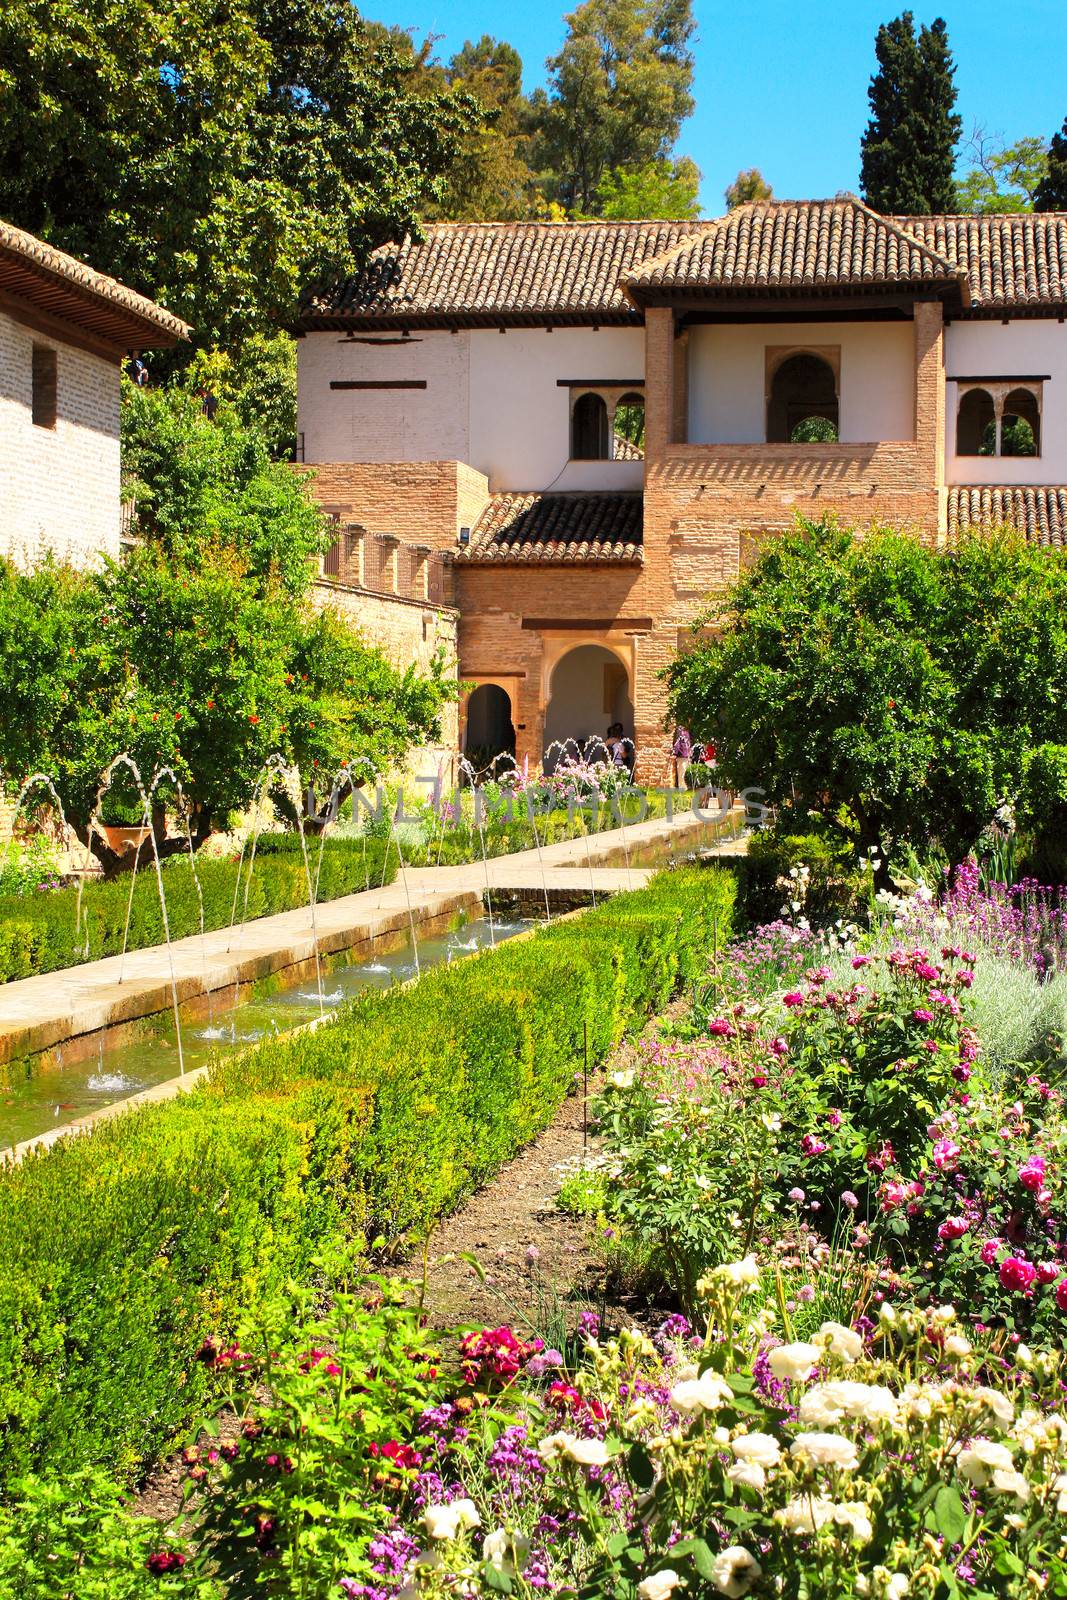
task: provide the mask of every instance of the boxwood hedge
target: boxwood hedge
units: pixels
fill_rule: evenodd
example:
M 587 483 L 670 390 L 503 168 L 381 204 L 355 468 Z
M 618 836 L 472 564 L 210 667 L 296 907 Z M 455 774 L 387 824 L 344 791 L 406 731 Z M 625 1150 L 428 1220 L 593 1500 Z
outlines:
M 729 935 L 734 879 L 715 868 L 661 873 L 647 887 L 459 964 L 431 970 L 414 986 L 369 992 L 321 1028 L 265 1043 L 215 1066 L 202 1088 L 172 1101 L 130 1112 L 0 1174 L 0 1422 L 4 1479 L 25 1471 L 69 1471 L 94 1461 L 132 1477 L 208 1400 L 209 1373 L 194 1357 L 206 1334 L 229 1334 L 241 1310 L 292 1280 L 312 1278 L 316 1255 L 342 1244 L 423 1231 L 546 1126 L 581 1074 L 586 1044 L 594 1067 L 628 1028 L 637 1025 L 701 968 L 713 943 Z
M 105 881 L 89 881 L 84 885 L 79 923 L 76 888 L 22 895 L 0 895 L 0 982 L 60 969 L 121 952 L 130 892 L 128 876 Z M 298 835 L 270 835 L 260 839 L 252 872 L 235 858 L 200 858 L 196 862 L 207 932 L 229 925 L 240 871 L 237 913 L 242 914 L 246 882 L 250 919 L 306 905 L 309 889 Z M 331 900 L 394 879 L 397 871 L 396 851 L 384 840 L 328 839 L 322 854 L 318 899 Z M 200 932 L 200 908 L 196 883 L 187 857 L 167 860 L 163 869 L 169 927 L 172 939 Z M 163 920 L 154 868 L 142 865 L 134 887 L 128 949 L 140 949 L 164 942 Z M 318 866 L 318 843 L 309 841 L 311 872 Z

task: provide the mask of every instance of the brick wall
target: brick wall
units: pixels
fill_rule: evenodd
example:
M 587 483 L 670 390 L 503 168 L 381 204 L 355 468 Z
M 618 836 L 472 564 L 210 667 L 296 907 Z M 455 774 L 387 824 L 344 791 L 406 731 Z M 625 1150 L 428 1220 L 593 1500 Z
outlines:
M 373 534 L 389 533 L 410 544 L 423 544 L 439 550 L 455 550 L 460 526 L 473 526 L 489 501 L 487 478 L 462 462 L 452 461 L 384 463 L 320 463 L 296 470 L 313 473 L 312 493 L 326 510 L 340 514 L 340 521 L 360 524 Z
M 77 565 L 94 565 L 104 555 L 118 557 L 120 522 L 119 452 L 119 369 L 116 363 L 36 333 L 4 313 L 0 313 L 0 553 L 26 568 L 35 565 L 47 550 Z M 31 416 L 33 344 L 45 345 L 57 352 L 57 413 L 55 429 L 34 425 Z

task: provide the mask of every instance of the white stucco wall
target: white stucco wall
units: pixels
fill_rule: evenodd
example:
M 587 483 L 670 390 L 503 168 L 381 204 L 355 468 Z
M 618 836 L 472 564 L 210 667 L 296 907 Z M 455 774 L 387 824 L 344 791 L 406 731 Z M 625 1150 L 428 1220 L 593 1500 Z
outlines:
M 116 364 L 34 332 L 0 312 L 0 554 L 28 568 L 47 551 L 81 566 L 96 564 L 102 555 L 118 557 L 120 535 L 119 370 Z M 57 350 L 57 420 L 54 430 L 34 425 L 31 416 L 32 384 L 32 350 L 35 342 Z
M 689 443 L 760 443 L 766 441 L 765 354 L 767 346 L 836 346 L 840 347 L 840 441 L 847 444 L 914 438 L 914 327 L 908 322 L 704 325 L 692 328 L 689 341 Z
M 946 395 L 946 481 L 950 483 L 1061 483 L 1067 481 L 1067 325 L 1054 320 L 1018 319 L 1007 324 L 990 321 L 955 321 L 946 330 L 946 375 L 950 380 L 957 376 L 999 378 L 1048 375 L 1042 393 L 1042 435 L 1038 457 L 956 456 L 957 384 L 949 380 Z
M 304 460 L 311 462 L 389 462 L 469 459 L 469 334 L 431 330 L 413 333 L 408 340 L 392 333 L 367 334 L 358 341 L 333 332 L 311 333 L 298 342 L 298 431 L 304 435 Z M 333 381 L 394 382 L 425 380 L 426 389 L 332 390 Z
M 608 327 L 596 331 L 590 328 L 486 330 L 472 331 L 470 373 L 471 465 L 488 475 L 491 493 L 504 490 L 539 490 L 638 489 L 643 484 L 642 462 L 569 460 L 571 390 L 558 387 L 558 379 L 625 380 L 644 376 L 644 329 Z
M 368 334 L 359 344 L 335 333 L 312 333 L 298 342 L 299 419 L 306 462 L 390 462 L 460 460 L 488 476 L 491 490 L 638 489 L 644 480 L 642 462 L 569 462 L 571 390 L 559 387 L 557 379 L 641 379 L 644 365 L 643 329 L 556 329 L 550 333 L 543 329 L 414 332 L 409 340 L 386 334 Z M 427 389 L 330 390 L 330 382 L 421 380 Z

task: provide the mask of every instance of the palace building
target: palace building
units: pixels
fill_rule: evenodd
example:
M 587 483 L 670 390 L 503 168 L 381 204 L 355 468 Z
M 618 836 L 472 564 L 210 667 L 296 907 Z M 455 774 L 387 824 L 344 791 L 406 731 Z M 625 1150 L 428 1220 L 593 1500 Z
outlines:
M 339 530 L 324 573 L 343 589 L 456 608 L 459 675 L 466 685 L 459 738 L 480 750 L 513 742 L 518 759 L 538 763 L 554 739 L 602 734 L 616 720 L 633 736 L 649 777 L 665 746 L 663 669 L 687 638 L 694 616 L 739 573 L 759 541 L 803 515 L 834 511 L 851 526 L 887 520 L 941 542 L 968 525 L 1013 522 L 1041 545 L 1064 543 L 1067 507 L 1067 215 L 883 217 L 846 194 L 823 202 L 755 202 L 709 222 L 432 224 L 423 239 L 380 248 L 359 277 L 306 300 L 298 325 L 300 454 Z

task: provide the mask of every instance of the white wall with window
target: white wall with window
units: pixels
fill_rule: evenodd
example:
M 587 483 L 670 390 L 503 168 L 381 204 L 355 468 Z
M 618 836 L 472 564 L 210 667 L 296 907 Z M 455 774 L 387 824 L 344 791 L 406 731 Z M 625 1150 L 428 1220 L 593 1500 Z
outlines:
M 946 480 L 950 483 L 1045 484 L 1067 481 L 1067 325 L 1052 319 L 1019 319 L 1009 322 L 956 320 L 946 328 Z
M 120 542 L 119 363 L 42 334 L 6 313 L 0 313 L 0 555 L 31 568 L 48 552 L 77 565 L 95 564 L 103 554 L 118 558 Z
M 812 416 L 826 417 L 834 411 L 832 392 L 823 392 L 818 369 L 798 373 L 799 358 L 809 357 L 832 372 L 836 382 L 836 428 L 842 444 L 914 439 L 915 328 L 910 320 L 893 322 L 745 323 L 695 325 L 689 333 L 688 360 L 689 388 L 688 439 L 691 444 L 762 444 L 777 433 L 773 389 L 775 377 L 791 361 L 796 384 L 783 410 L 795 427 L 794 404 L 807 392 Z

